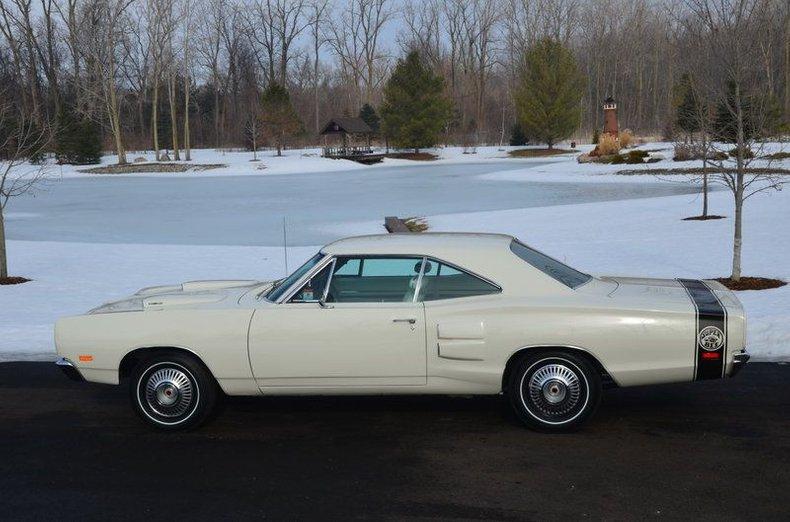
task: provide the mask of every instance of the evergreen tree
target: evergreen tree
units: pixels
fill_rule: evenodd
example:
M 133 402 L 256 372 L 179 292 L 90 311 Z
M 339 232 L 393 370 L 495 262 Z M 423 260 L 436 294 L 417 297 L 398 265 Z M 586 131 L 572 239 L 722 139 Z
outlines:
M 404 59 L 400 59 L 384 88 L 384 102 L 381 108 L 383 128 L 386 135 L 396 147 L 411 148 L 418 152 L 420 147 L 431 147 L 437 143 L 439 136 L 449 117 L 450 105 L 444 94 L 444 81 L 442 77 L 435 74 L 421 59 L 417 51 L 412 51 Z
M 728 82 L 726 96 L 717 104 L 713 124 L 714 135 L 719 140 L 726 143 L 737 143 L 738 139 L 738 98 L 740 98 L 740 106 L 743 122 L 744 141 L 749 141 L 755 138 L 756 131 L 753 120 L 751 102 L 745 92 L 736 92 L 737 85 L 733 82 Z
M 583 94 L 584 78 L 571 51 L 555 40 L 547 38 L 537 42 L 527 51 L 515 96 L 515 101 L 521 123 L 527 135 L 542 140 L 551 149 L 555 143 L 570 136 L 579 126 L 581 119 L 581 99 Z
M 102 139 L 99 125 L 90 119 L 84 118 L 78 123 L 79 137 L 75 141 L 72 163 L 79 165 L 96 164 L 100 163 L 102 154 Z
M 164 106 L 159 108 L 157 112 L 157 118 L 158 140 L 160 149 L 166 151 L 172 148 L 172 122 L 169 110 L 168 104 L 164 104 Z
M 374 108 L 369 104 L 365 103 L 362 107 L 359 113 L 359 117 L 373 130 L 373 134 L 378 134 L 380 127 L 380 119 Z
M 58 163 L 79 165 L 96 164 L 100 162 L 102 151 L 102 139 L 99 127 L 96 123 L 86 118 L 81 118 L 66 103 L 62 104 L 56 117 L 55 140 L 55 153 Z
M 599 143 L 600 139 L 600 132 L 598 128 L 595 128 L 593 131 L 592 140 L 592 144 L 596 145 Z
M 701 113 L 704 109 L 701 101 L 694 87 L 689 73 L 684 73 L 674 89 L 675 107 L 675 123 L 676 127 L 683 131 L 689 136 L 700 130 L 700 117 Z
M 273 143 L 276 148 L 278 157 L 282 155 L 282 149 L 287 139 L 296 135 L 303 130 L 302 123 L 292 105 L 287 90 L 276 82 L 272 82 L 263 93 L 261 100 L 261 130 L 263 137 Z
M 520 123 L 514 123 L 511 128 L 511 134 L 509 142 L 509 145 L 514 146 L 522 146 L 527 145 L 528 140 L 526 136 Z

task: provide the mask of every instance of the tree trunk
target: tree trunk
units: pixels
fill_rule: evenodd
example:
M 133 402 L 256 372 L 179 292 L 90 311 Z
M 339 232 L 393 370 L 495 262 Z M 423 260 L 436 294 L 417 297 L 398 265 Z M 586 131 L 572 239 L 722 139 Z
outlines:
M 157 79 L 155 74 L 152 95 L 152 113 L 151 120 L 152 130 L 153 146 L 156 162 L 160 161 L 160 152 L 158 134 L 158 94 L 159 88 Z
M 744 162 L 745 144 L 744 121 L 741 93 L 741 85 L 736 83 L 735 88 L 736 119 L 737 131 L 737 138 L 736 142 L 737 150 L 736 159 L 737 166 L 734 191 L 735 214 L 732 269 L 731 279 L 739 282 L 741 275 L 742 226 L 742 214 L 744 199 L 744 180 L 745 176 L 744 171 L 745 167 Z
M 173 159 L 176 161 L 180 161 L 180 157 L 178 137 L 177 105 L 176 100 L 176 85 L 175 76 L 170 72 L 168 79 L 168 94 L 170 110 L 171 126 L 171 137 L 174 154 Z
M 709 144 L 705 130 L 703 129 L 701 138 L 701 142 L 703 157 L 703 206 L 702 217 L 706 218 L 708 214 L 708 175 L 707 171 L 708 155 L 708 148 Z
M 708 176 L 706 171 L 704 170 L 705 168 L 703 166 L 703 204 L 702 217 L 705 218 L 708 216 Z
M 4 224 L 3 209 L 0 203 L 0 279 L 8 277 L 6 245 Z
M 123 143 L 120 119 L 120 111 L 117 96 L 115 83 L 114 79 L 110 79 L 109 82 L 110 113 L 111 125 L 115 141 L 119 165 L 125 165 L 127 162 L 125 150 Z
M 190 87 L 188 73 L 185 75 L 184 92 L 184 139 L 185 161 L 191 161 L 191 150 L 189 120 Z
M 735 193 L 735 214 L 734 225 L 733 248 L 732 270 L 731 277 L 732 281 L 739 281 L 741 277 L 741 262 L 742 240 L 743 187 L 743 177 L 738 175 L 738 187 Z

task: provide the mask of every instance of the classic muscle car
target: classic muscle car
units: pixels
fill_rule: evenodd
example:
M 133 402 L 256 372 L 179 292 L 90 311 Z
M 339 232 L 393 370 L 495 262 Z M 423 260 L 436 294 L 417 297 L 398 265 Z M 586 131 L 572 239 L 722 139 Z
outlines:
M 571 430 L 581 425 L 596 410 L 604 386 L 630 386 L 721 378 L 734 375 L 746 362 L 744 310 L 734 294 L 715 281 L 593 276 L 578 271 L 506 235 L 447 233 L 373 235 L 344 239 L 325 246 L 292 274 L 278 281 L 202 281 L 143 289 L 130 298 L 102 305 L 81 316 L 59 319 L 54 332 L 60 366 L 72 377 L 100 383 L 128 382 L 133 407 L 144 421 L 158 428 L 172 430 L 194 427 L 206 420 L 221 395 L 363 394 L 506 394 L 518 417 L 530 427 L 548 431 Z

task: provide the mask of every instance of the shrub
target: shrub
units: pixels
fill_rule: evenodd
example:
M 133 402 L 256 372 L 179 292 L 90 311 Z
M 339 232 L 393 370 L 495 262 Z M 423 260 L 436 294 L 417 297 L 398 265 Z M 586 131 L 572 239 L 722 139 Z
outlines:
M 625 156 L 621 154 L 615 154 L 611 159 L 610 163 L 613 164 L 625 164 L 627 160 L 626 161 L 626 156 Z
M 601 156 L 616 154 L 620 151 L 620 145 L 616 137 L 610 134 L 604 134 L 600 136 L 600 138 L 597 147 L 598 155 Z
M 626 156 L 626 163 L 631 164 L 635 164 L 644 163 L 649 154 L 645 151 L 639 150 L 633 150 L 628 152 Z
M 634 144 L 635 140 L 633 133 L 629 129 L 625 129 L 619 133 L 619 142 L 621 148 L 628 148 Z
M 515 123 L 511 129 L 511 134 L 509 142 L 510 146 L 523 146 L 527 144 L 528 140 L 520 123 Z
M 598 129 L 597 128 L 593 130 L 592 140 L 592 144 L 596 145 L 599 143 L 600 139 L 600 133 Z
M 674 152 L 673 161 L 688 161 L 702 159 L 703 157 L 703 150 L 701 145 L 689 143 L 677 143 L 674 148 Z
M 743 149 L 742 157 L 745 159 L 750 159 L 754 158 L 754 153 L 748 146 Z M 738 155 L 738 146 L 729 151 L 729 156 L 735 159 Z

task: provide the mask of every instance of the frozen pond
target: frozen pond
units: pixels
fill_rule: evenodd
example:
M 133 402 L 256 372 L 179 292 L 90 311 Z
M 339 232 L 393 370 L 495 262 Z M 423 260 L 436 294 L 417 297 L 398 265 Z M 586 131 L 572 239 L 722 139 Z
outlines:
M 662 183 L 605 183 L 525 182 L 481 179 L 481 175 L 493 172 L 525 168 L 524 164 L 485 164 L 435 165 L 378 168 L 336 172 L 263 176 L 185 177 L 96 177 L 67 179 L 51 183 L 31 197 L 16 198 L 8 205 L 7 234 L 9 239 L 80 242 L 214 245 L 280 245 L 282 241 L 282 220 L 287 219 L 289 243 L 293 245 L 318 245 L 342 235 L 343 224 L 364 221 L 381 221 L 386 215 L 420 216 L 560 205 L 696 193 L 700 189 L 689 185 Z

